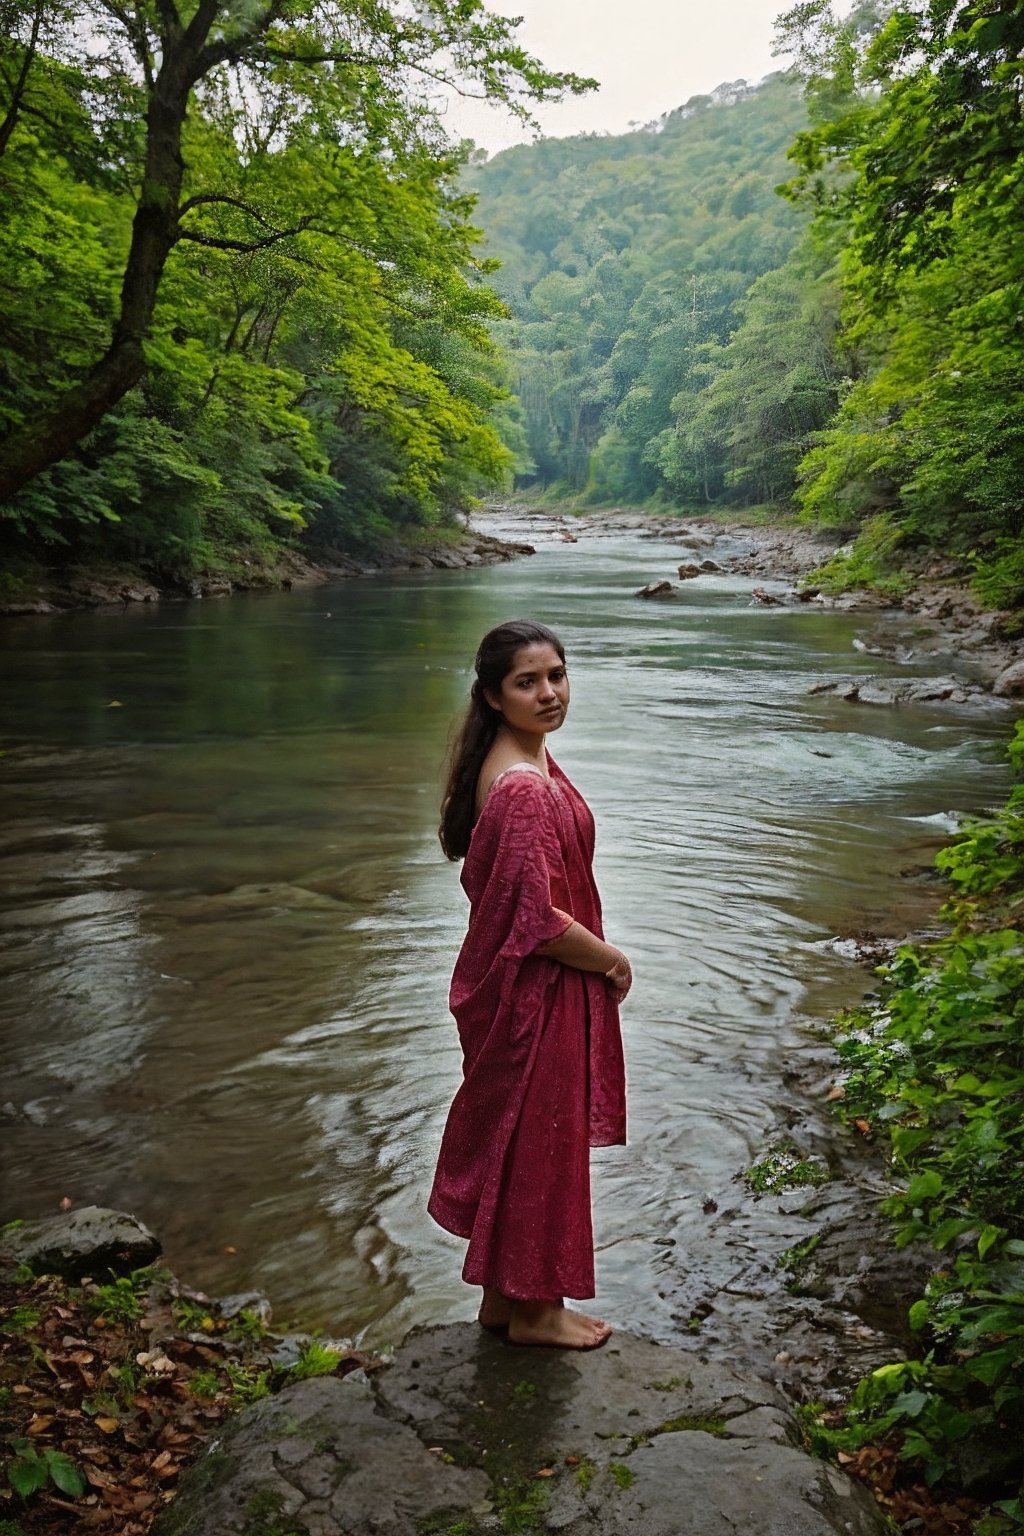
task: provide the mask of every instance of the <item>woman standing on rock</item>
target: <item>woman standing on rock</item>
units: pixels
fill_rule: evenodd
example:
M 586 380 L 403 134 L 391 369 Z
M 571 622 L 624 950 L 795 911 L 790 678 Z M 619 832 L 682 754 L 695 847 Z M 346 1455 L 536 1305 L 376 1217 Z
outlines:
M 462 1278 L 484 1288 L 479 1320 L 486 1328 L 507 1329 L 510 1342 L 587 1350 L 604 1343 L 612 1331 L 605 1322 L 565 1308 L 563 1298 L 589 1298 L 595 1293 L 588 1148 L 625 1142 L 625 1094 L 618 1006 L 632 985 L 629 960 L 602 937 L 600 901 L 592 875 L 595 824 L 585 801 L 546 751 L 546 737 L 564 722 L 570 698 L 563 646 L 549 628 L 529 621 L 512 621 L 487 633 L 478 651 L 469 709 L 453 749 L 440 829 L 440 842 L 449 859 L 465 858 L 461 881 L 471 903 L 469 926 L 453 975 L 450 1000 L 464 1054 L 464 1081 L 449 1112 L 428 1209 L 442 1228 L 470 1240 Z

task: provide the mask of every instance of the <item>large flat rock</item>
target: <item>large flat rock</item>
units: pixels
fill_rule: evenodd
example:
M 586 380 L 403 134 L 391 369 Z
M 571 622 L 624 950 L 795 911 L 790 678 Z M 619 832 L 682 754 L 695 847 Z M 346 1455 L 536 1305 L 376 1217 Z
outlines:
M 158 1525 L 156 1536 L 369 1536 L 482 1536 L 486 1532 L 551 1533 L 580 1536 L 730 1536 L 753 1530 L 760 1536 L 881 1536 L 886 1524 L 867 1491 L 802 1451 L 786 1401 L 771 1384 L 634 1336 L 616 1335 L 606 1348 L 588 1355 L 512 1347 L 470 1324 L 415 1331 L 391 1363 L 368 1383 L 361 1377 L 300 1382 L 242 1413 L 184 1480 L 181 1491 Z

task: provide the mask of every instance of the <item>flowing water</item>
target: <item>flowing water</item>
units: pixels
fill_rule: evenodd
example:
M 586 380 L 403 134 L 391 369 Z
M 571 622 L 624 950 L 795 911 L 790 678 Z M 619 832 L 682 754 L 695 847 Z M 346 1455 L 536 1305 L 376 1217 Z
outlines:
M 163 1236 L 167 1261 L 182 1277 L 215 1293 L 257 1287 L 272 1297 L 277 1315 L 386 1345 L 416 1322 L 469 1316 L 472 1301 L 459 1279 L 462 1244 L 433 1227 L 423 1208 L 437 1142 L 461 1064 L 445 992 L 467 913 L 456 870 L 441 858 L 435 836 L 440 760 L 480 633 L 506 616 L 533 614 L 558 628 L 569 650 L 574 706 L 552 749 L 595 809 L 608 935 L 632 956 L 637 982 L 623 1013 L 630 1081 L 631 1145 L 594 1154 L 600 1309 L 622 1326 L 677 1339 L 700 1298 L 713 1298 L 720 1347 L 742 1355 L 757 1330 L 757 1294 L 743 1276 L 810 1229 L 791 1201 L 752 1200 L 735 1178 L 775 1135 L 782 1106 L 803 1114 L 791 1084 L 822 1061 L 805 1020 L 860 993 L 865 973 L 829 947 L 830 936 L 863 928 L 905 932 L 930 908 L 928 884 L 905 874 L 927 864 L 953 813 L 994 803 L 1004 793 L 1003 717 L 859 707 L 807 691 L 822 675 L 887 669 L 852 650 L 858 616 L 749 606 L 750 579 L 713 575 L 685 585 L 673 602 L 637 602 L 634 587 L 668 574 L 686 551 L 626 533 L 592 533 L 503 567 L 361 579 L 331 589 L 8 622 L 2 683 L 0 1005 L 3 1039 L 1 1219 L 53 1212 L 63 1197 L 133 1210 Z M 810 1105 L 810 1134 L 828 1137 L 827 1112 Z

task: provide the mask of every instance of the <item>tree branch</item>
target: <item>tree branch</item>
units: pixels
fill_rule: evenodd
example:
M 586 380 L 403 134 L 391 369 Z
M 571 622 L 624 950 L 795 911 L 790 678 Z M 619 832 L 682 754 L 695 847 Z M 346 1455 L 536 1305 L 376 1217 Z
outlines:
M 245 253 L 251 253 L 268 248 L 305 231 L 310 227 L 311 221 L 305 220 L 291 228 L 283 230 L 273 230 L 264 237 L 248 241 L 206 235 L 186 230 L 179 230 L 177 239 L 190 241 L 208 248 Z
M 223 205 L 235 207 L 267 229 L 273 229 L 273 225 L 253 207 L 242 200 L 229 194 L 205 193 L 193 195 L 178 210 L 178 221 L 198 206 Z

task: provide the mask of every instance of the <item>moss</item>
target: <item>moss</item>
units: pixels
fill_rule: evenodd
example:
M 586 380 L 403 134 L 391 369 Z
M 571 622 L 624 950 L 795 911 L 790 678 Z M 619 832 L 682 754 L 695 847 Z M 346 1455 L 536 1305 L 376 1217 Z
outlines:
M 477 1536 L 478 1527 L 474 1521 L 460 1516 L 455 1512 L 441 1512 L 429 1516 L 417 1522 L 416 1527 L 417 1536 Z
M 281 1517 L 282 1496 L 272 1489 L 261 1489 L 251 1497 L 244 1511 L 241 1536 L 307 1536 L 305 1528 Z
M 703 1432 L 721 1438 L 727 1433 L 725 1418 L 713 1415 L 682 1415 L 665 1422 L 653 1433 L 657 1434 L 687 1432 Z
M 582 1494 L 586 1494 L 592 1485 L 596 1469 L 593 1463 L 584 1457 L 575 1470 L 575 1479 L 577 1486 Z
M 628 1489 L 636 1480 L 636 1475 L 631 1468 L 621 1463 L 609 1463 L 608 1470 L 617 1485 L 621 1489 Z
M 494 1490 L 494 1499 L 501 1530 L 509 1536 L 530 1536 L 543 1530 L 542 1520 L 549 1496 L 549 1489 L 546 1482 L 531 1481 L 527 1482 L 515 1482 Z

